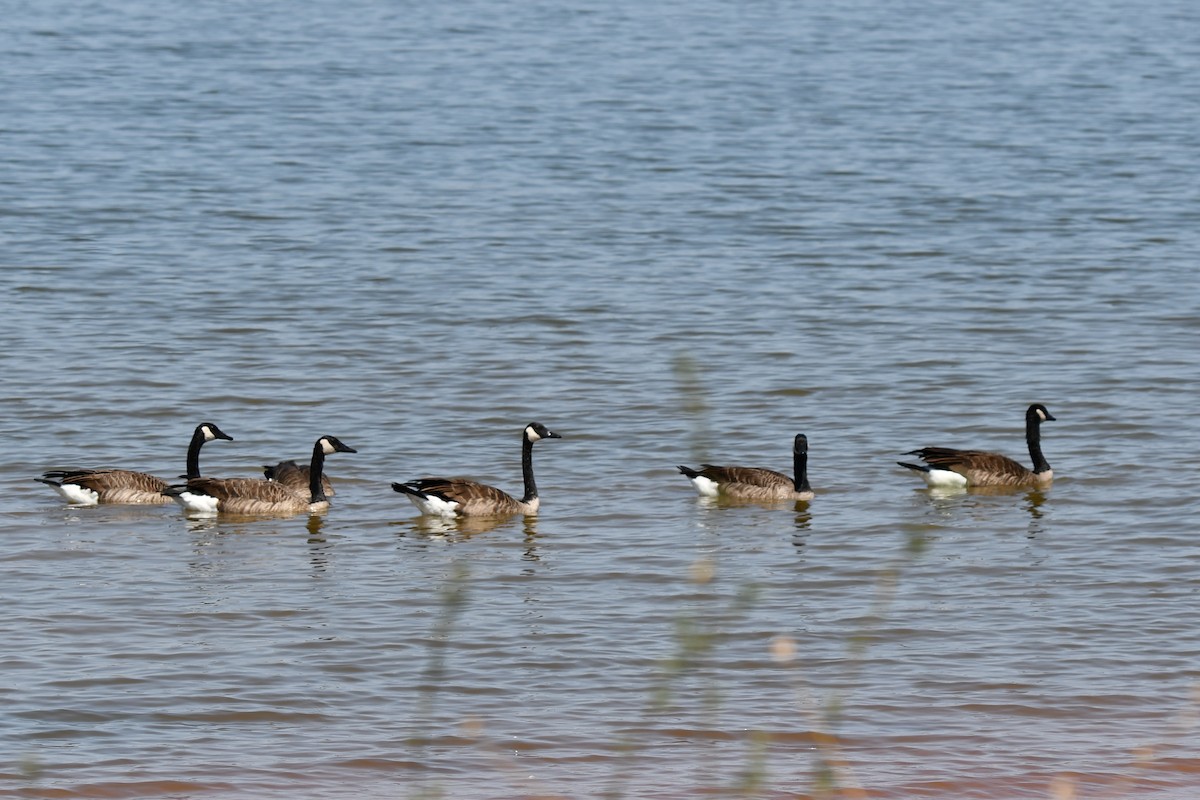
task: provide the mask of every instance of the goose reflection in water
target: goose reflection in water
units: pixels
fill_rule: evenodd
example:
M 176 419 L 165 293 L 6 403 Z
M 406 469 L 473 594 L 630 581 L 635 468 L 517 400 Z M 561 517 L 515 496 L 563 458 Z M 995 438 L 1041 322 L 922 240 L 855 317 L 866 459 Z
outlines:
M 536 517 L 510 514 L 484 517 L 449 517 L 424 515 L 404 522 L 404 526 L 410 526 L 422 534 L 436 536 L 452 536 L 457 534 L 465 538 L 489 532 L 507 524 L 513 523 L 514 519 L 523 519 L 527 532 L 532 524 L 536 528 Z
M 976 497 L 1024 496 L 1023 509 L 1030 514 L 1031 525 L 1037 525 L 1046 513 L 1043 508 L 1049 498 L 1045 488 L 988 487 L 951 488 L 937 487 L 917 491 L 926 495 L 929 499 L 931 507 L 940 515 L 947 516 L 963 508 L 980 508 L 980 502 L 975 502 Z

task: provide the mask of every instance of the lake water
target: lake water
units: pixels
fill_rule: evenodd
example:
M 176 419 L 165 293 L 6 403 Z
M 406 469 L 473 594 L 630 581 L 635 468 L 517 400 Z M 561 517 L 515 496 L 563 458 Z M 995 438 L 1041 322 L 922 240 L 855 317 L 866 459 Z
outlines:
M 0 796 L 35 798 L 695 798 L 1195 798 L 1200 791 L 1200 564 L 1196 392 L 1200 368 L 1200 8 L 1189 2 L 773 3 L 379 3 L 49 3 L 4 3 L 0 202 L 4 543 L 0 561 Z M 306 458 L 317 435 L 333 433 L 359 452 L 329 458 L 337 494 L 327 515 L 281 519 L 190 519 L 175 507 L 69 507 L 32 477 L 52 467 L 113 465 L 178 476 L 192 427 L 206 419 L 235 438 L 203 449 L 206 474 L 252 476 L 280 458 Z M 933 494 L 895 461 L 925 444 L 997 449 L 1024 460 L 1023 409 L 1035 401 L 1057 417 L 1042 430 L 1056 481 L 1046 492 Z M 424 522 L 389 483 L 449 471 L 520 491 L 519 430 L 534 419 L 564 436 L 535 448 L 542 514 L 485 526 Z M 789 468 L 794 433 L 810 437 L 811 505 L 736 506 L 701 502 L 674 466 L 709 461 Z

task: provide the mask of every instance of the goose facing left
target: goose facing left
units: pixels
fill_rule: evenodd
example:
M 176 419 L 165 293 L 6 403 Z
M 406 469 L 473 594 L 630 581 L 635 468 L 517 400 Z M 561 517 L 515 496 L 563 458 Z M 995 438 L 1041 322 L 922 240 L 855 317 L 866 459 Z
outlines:
M 333 436 L 327 435 L 319 438 L 314 444 L 309 469 L 310 485 L 306 495 L 302 495 L 277 482 L 251 478 L 218 479 L 201 477 L 188 480 L 185 484 L 168 487 L 164 493 L 187 510 L 204 514 L 273 515 L 325 511 L 330 505 L 323 487 L 323 469 L 326 456 L 338 452 L 358 452 Z
M 808 440 L 805 434 L 797 434 L 794 439 L 793 454 L 794 478 L 773 470 L 764 468 L 702 464 L 700 469 L 679 465 L 678 470 L 688 478 L 701 496 L 710 497 L 724 496 L 731 499 L 764 502 L 793 500 L 801 502 L 811 501 L 815 496 L 807 477 Z
M 150 474 L 130 470 L 73 468 L 46 472 L 40 477 L 34 479 L 52 487 L 72 505 L 129 504 L 161 505 L 170 503 L 171 499 L 163 495 L 163 491 L 169 486 L 168 482 Z M 204 443 L 218 439 L 232 441 L 232 437 L 226 434 L 211 422 L 203 422 L 195 428 L 187 451 L 186 474 L 180 477 L 187 479 L 200 477 L 199 454 Z

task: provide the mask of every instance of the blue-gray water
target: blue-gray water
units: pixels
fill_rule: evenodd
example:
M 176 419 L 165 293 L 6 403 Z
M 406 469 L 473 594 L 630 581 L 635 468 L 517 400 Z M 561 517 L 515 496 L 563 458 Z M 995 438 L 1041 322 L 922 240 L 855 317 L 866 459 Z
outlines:
M 0 556 L 0 797 L 652 797 L 1115 798 L 1192 799 L 1200 789 L 1197 483 L 1200 253 L 1200 10 L 1190 2 L 751 3 L 295 3 L 220 1 L 187 5 L 103 2 L 2 3 L 3 112 L 0 116 L 0 348 L 4 549 Z M 324 517 L 190 521 L 178 508 L 70 508 L 32 477 L 51 467 L 113 465 L 178 476 L 192 427 L 211 419 L 236 439 L 206 446 L 201 467 L 210 475 L 257 475 L 260 464 L 304 456 L 323 432 L 359 449 L 328 461 L 339 492 Z M 1043 493 L 933 495 L 895 462 L 902 451 L 931 444 L 996 448 L 1024 460 L 1022 410 L 1043 401 L 1058 420 L 1043 427 L 1055 485 Z M 564 436 L 536 448 L 542 515 L 482 529 L 423 523 L 389 482 L 451 471 L 519 490 L 518 432 L 536 418 Z M 807 432 L 816 498 L 809 507 L 708 506 L 674 468 L 707 460 L 790 468 L 790 440 Z

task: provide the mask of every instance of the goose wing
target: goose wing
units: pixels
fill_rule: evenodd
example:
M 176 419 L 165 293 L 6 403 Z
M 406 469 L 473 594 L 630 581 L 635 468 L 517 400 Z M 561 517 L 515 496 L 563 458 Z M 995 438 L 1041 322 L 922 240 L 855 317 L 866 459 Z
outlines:
M 432 495 L 450 503 L 457 503 L 457 513 L 464 515 L 476 515 L 513 513 L 522 509 L 521 504 L 509 494 L 495 487 L 462 477 L 445 478 L 439 477 L 429 477 L 406 483 L 405 485 L 427 495 Z
M 167 482 L 152 475 L 145 473 L 127 470 L 107 469 L 72 469 L 68 470 L 45 472 L 42 477 L 62 483 L 73 483 L 98 492 L 107 490 L 126 489 L 160 492 L 167 486 Z
M 186 486 L 189 491 L 204 494 L 222 501 L 229 501 L 237 499 L 245 499 L 275 504 L 285 504 L 297 499 L 297 495 L 290 489 L 279 483 L 248 478 L 232 478 L 226 479 L 199 477 L 187 481 Z
M 167 482 L 150 474 L 128 470 L 108 469 L 75 469 L 45 472 L 39 480 L 52 486 L 61 486 L 65 484 L 77 485 L 96 494 L 100 503 L 142 504 L 170 502 L 161 496 L 163 491 L 168 486 Z
M 209 512 L 218 511 L 229 514 L 256 515 L 269 515 L 300 512 L 311 509 L 308 501 L 280 484 L 263 480 L 247 478 L 220 479 L 200 477 L 189 480 L 185 485 L 169 487 L 166 494 L 180 498 L 180 503 L 190 510 Z
M 702 464 L 698 474 L 718 484 L 737 484 L 770 488 L 779 488 L 791 491 L 794 487 L 794 479 L 771 469 L 736 466 L 722 466 Z

